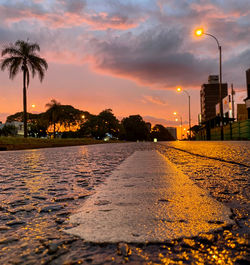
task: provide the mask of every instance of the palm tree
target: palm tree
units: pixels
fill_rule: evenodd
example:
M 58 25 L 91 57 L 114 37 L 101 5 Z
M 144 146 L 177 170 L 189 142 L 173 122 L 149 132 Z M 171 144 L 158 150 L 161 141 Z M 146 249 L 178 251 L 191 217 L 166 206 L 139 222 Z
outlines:
M 60 122 L 60 121 L 62 118 L 61 107 L 60 109 L 61 103 L 57 101 L 54 99 L 53 98 L 50 102 L 45 105 L 48 109 L 46 112 L 46 115 L 49 121 L 49 122 L 53 124 L 53 135 L 55 139 L 56 129 L 56 123 Z
M 45 72 L 48 68 L 48 65 L 45 59 L 39 57 L 37 53 L 40 51 L 40 46 L 36 43 L 30 43 L 27 41 L 19 40 L 15 42 L 15 43 L 5 47 L 2 51 L 2 57 L 6 55 L 9 56 L 1 60 L 1 70 L 3 71 L 7 68 L 9 72 L 9 78 L 12 79 L 21 71 L 23 72 L 23 113 L 24 133 L 24 137 L 27 138 L 27 99 L 26 90 L 29 85 L 30 77 L 30 71 L 33 77 L 38 73 L 39 78 L 42 83 L 42 79 L 43 80 Z

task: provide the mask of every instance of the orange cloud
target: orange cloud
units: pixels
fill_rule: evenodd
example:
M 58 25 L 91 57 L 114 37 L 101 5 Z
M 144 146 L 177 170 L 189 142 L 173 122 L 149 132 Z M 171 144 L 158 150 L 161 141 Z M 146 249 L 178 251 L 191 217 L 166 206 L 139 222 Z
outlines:
M 0 6 L 0 14 L 2 14 L 4 18 L 4 22 L 9 25 L 18 22 L 23 21 L 27 21 L 31 22 L 36 21 L 43 23 L 50 28 L 66 28 L 84 25 L 84 24 L 90 26 L 94 30 L 105 30 L 108 28 L 124 30 L 137 27 L 140 23 L 146 20 L 142 18 L 131 19 L 125 16 L 115 14 L 113 15 L 103 12 L 89 14 L 87 13 L 81 13 L 83 14 L 68 12 L 49 13 L 41 12 L 35 12 L 34 10 L 30 9 L 17 10 L 17 9 Z
M 249 11 L 245 10 L 231 10 L 227 12 L 226 11 L 226 10 L 221 8 L 221 7 L 214 5 L 210 3 L 202 4 L 192 3 L 191 6 L 191 8 L 200 13 L 204 16 L 204 20 L 212 20 L 216 18 L 225 19 L 229 19 L 229 20 L 233 19 L 238 18 L 244 15 L 245 11 L 246 13 Z
M 157 96 L 153 96 L 145 95 L 144 98 L 146 101 L 145 103 L 150 102 L 154 104 L 166 106 L 167 104 L 166 102 L 159 97 Z
M 62 50 L 64 51 L 47 51 L 43 53 L 43 57 L 49 62 L 51 62 L 63 64 L 69 64 L 80 65 L 84 64 L 86 60 L 85 60 L 84 56 L 79 56 L 79 53 L 67 50 Z

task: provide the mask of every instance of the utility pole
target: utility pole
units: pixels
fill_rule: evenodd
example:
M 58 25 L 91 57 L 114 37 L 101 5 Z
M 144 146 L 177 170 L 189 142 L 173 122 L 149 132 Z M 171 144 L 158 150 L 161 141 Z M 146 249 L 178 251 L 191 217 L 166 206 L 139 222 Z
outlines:
M 233 83 L 231 84 L 231 88 L 232 102 L 232 116 L 234 120 L 235 116 L 233 115 L 235 115 L 234 106 L 234 98 L 235 92 L 233 88 Z

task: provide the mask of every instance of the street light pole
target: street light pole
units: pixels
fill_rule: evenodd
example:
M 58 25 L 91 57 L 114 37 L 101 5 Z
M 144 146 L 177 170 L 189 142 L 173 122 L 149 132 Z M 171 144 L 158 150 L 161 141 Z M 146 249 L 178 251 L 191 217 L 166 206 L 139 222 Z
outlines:
M 181 124 L 181 141 L 183 136 L 182 131 L 182 116 L 180 116 Z
M 180 120 L 181 134 L 181 141 L 182 139 L 182 117 L 183 116 L 179 115 Z M 177 112 L 172 113 L 176 116 L 177 116 Z M 178 121 L 178 118 L 174 119 L 177 121 Z
M 191 113 L 190 98 L 190 94 L 185 90 L 183 90 L 186 94 L 188 97 L 189 111 L 189 139 L 191 139 Z
M 199 29 L 195 31 L 197 36 L 201 36 L 202 34 L 207 35 L 213 38 L 216 42 L 218 46 L 219 52 L 219 95 L 220 113 L 220 118 L 221 136 L 221 140 L 224 140 L 223 123 L 223 112 L 222 95 L 222 48 L 218 40 L 214 35 L 207 33 L 204 32 L 203 29 Z
M 219 51 L 219 57 L 220 73 L 219 88 L 220 104 L 220 116 L 221 120 L 220 124 L 221 128 L 221 140 L 224 140 L 223 125 L 224 125 L 223 122 L 223 112 L 222 95 L 222 54 L 221 47 L 218 43 Z
M 182 91 L 185 92 L 188 97 L 189 114 L 189 139 L 191 139 L 191 112 L 190 97 L 190 93 L 189 95 L 188 91 L 185 90 L 179 87 L 177 89 L 178 92 Z

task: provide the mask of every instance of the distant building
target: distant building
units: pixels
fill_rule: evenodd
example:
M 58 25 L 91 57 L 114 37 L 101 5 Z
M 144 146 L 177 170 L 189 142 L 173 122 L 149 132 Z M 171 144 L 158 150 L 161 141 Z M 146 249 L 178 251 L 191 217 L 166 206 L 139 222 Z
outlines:
M 217 75 L 210 75 L 208 78 L 208 83 L 201 86 L 200 95 L 201 115 L 201 122 L 203 123 L 215 118 L 216 116 L 216 105 L 219 101 L 220 100 L 219 89 L 219 76 Z M 223 83 L 222 86 L 222 98 L 226 97 L 228 94 L 228 87 L 227 83 Z
M 208 79 L 208 83 L 211 84 L 218 84 L 219 82 L 219 76 L 217 75 L 209 75 Z
M 246 76 L 247 92 L 247 98 L 245 100 L 247 110 L 248 114 L 248 119 L 250 119 L 250 67 L 246 72 Z
M 24 134 L 24 126 L 23 122 L 15 121 L 11 121 L 13 122 L 6 122 L 5 124 L 6 126 L 10 125 L 14 125 L 16 127 L 17 131 L 17 135 L 19 135 L 23 136 Z
M 226 118 L 233 118 L 232 107 L 233 102 L 232 101 L 232 95 L 227 95 L 226 97 L 222 99 L 223 109 L 223 116 Z M 216 116 L 220 116 L 220 105 L 218 102 L 216 105 Z
M 166 127 L 166 128 L 174 139 L 175 140 L 177 140 L 177 131 L 176 127 Z
M 246 107 L 246 104 L 237 104 L 237 121 L 241 121 L 249 119 L 248 118 L 248 111 Z

